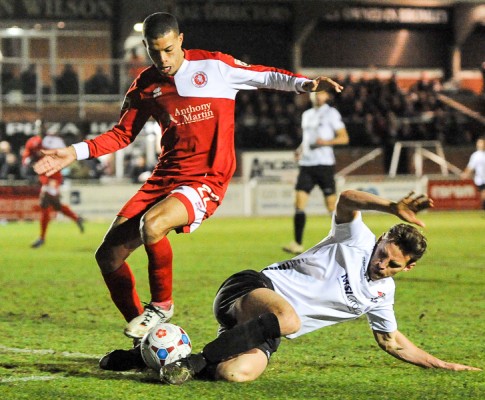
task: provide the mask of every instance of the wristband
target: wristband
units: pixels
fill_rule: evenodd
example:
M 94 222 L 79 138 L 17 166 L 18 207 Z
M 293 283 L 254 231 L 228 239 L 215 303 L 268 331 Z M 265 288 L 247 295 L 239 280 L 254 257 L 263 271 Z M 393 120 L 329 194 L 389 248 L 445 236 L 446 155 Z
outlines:
M 72 145 L 76 153 L 76 159 L 79 160 L 84 160 L 90 158 L 89 149 L 89 148 L 86 142 L 80 142 Z

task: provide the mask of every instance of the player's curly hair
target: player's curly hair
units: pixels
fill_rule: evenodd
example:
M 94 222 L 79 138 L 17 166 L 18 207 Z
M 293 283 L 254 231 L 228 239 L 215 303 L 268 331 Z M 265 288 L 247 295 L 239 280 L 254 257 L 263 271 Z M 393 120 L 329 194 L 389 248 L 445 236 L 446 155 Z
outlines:
M 427 248 L 427 238 L 413 226 L 405 223 L 401 223 L 393 226 L 384 234 L 382 238 L 396 245 L 405 255 L 410 256 L 409 264 L 415 262 L 423 256 Z
M 159 36 L 163 36 L 172 31 L 178 35 L 180 33 L 177 18 L 171 14 L 164 12 L 158 12 L 152 14 L 145 18 L 143 25 L 143 36 L 146 38 L 158 38 Z

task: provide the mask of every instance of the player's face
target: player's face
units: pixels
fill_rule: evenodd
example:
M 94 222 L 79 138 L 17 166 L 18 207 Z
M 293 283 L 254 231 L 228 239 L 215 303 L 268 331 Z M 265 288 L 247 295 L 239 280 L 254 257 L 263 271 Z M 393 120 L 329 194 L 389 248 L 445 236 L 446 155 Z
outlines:
M 330 95 L 325 91 L 321 91 L 316 93 L 316 102 L 318 106 L 322 106 L 323 104 L 327 103 L 330 97 Z
M 150 58 L 159 72 L 163 75 L 173 76 L 179 69 L 184 59 L 184 54 L 182 49 L 183 33 L 177 34 L 173 31 L 171 31 L 163 36 L 155 38 L 145 38 L 144 43 Z
M 476 146 L 477 150 L 481 151 L 485 150 L 485 139 L 478 139 L 476 143 Z
M 410 263 L 410 256 L 405 256 L 399 248 L 393 243 L 381 239 L 378 243 L 369 263 L 367 272 L 370 279 L 374 281 L 380 279 L 391 277 L 402 271 L 408 271 L 414 267 L 415 263 Z

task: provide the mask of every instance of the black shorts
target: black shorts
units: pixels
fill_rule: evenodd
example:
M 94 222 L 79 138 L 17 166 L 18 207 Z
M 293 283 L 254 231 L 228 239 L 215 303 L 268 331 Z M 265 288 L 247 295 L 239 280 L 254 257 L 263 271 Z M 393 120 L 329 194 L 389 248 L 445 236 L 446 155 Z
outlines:
M 334 179 L 335 169 L 333 165 L 319 165 L 317 166 L 300 166 L 297 181 L 295 188 L 298 191 L 303 191 L 310 194 L 316 184 L 319 186 L 325 196 L 335 194 L 336 190 L 335 177 Z
M 270 279 L 262 273 L 252 270 L 245 270 L 232 275 L 224 281 L 218 290 L 213 305 L 213 311 L 216 318 L 220 325 L 218 333 L 221 333 L 232 328 L 238 323 L 232 314 L 232 309 L 236 300 L 256 289 L 261 288 L 275 289 Z M 264 352 L 269 359 L 272 353 L 276 351 L 282 339 L 278 338 L 268 340 L 258 348 Z

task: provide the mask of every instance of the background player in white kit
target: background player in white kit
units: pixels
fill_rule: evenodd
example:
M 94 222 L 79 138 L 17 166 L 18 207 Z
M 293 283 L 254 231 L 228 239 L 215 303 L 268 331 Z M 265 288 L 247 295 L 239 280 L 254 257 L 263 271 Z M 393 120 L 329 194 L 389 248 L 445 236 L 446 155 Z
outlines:
M 476 151 L 471 154 L 467 167 L 466 167 L 461 176 L 464 179 L 470 179 L 473 175 L 473 180 L 479 191 L 481 197 L 482 209 L 485 210 L 485 136 L 477 138 L 476 145 Z
M 393 226 L 376 241 L 376 237 L 363 222 L 360 210 L 373 210 L 390 213 L 409 223 L 425 226 L 416 216 L 417 212 L 432 206 L 432 200 L 423 195 L 415 196 L 413 192 L 396 203 L 369 193 L 349 189 L 340 195 L 333 218 L 329 235 L 307 251 L 289 260 L 272 264 L 261 271 L 245 270 L 230 276 L 219 289 L 214 300 L 214 314 L 220 325 L 219 336 L 205 346 L 201 352 L 162 367 L 160 374 L 162 382 L 180 384 L 193 377 L 220 379 L 241 382 L 257 379 L 266 369 L 271 354 L 277 350 L 282 336 L 292 339 L 318 329 L 366 315 L 376 341 L 383 350 L 401 360 L 421 367 L 457 370 L 479 370 L 474 367 L 443 361 L 417 347 L 398 330 L 393 308 L 395 288 L 393 276 L 402 271 L 410 271 L 426 251 L 427 243 L 425 238 L 413 225 L 401 223 Z M 104 369 L 132 369 L 144 364 L 135 349 L 126 351 L 116 350 L 101 359 L 100 367 Z
M 294 230 L 294 240 L 282 248 L 284 251 L 294 254 L 298 254 L 304 251 L 303 240 L 303 235 L 306 222 L 306 216 L 305 211 L 310 193 L 317 184 L 321 190 L 324 197 L 326 208 L 330 213 L 334 211 L 336 202 L 335 167 L 336 161 L 333 146 L 340 145 L 345 145 L 349 143 L 348 133 L 338 110 L 328 104 L 332 94 L 326 91 L 310 93 L 310 97 L 313 107 L 305 111 L 302 115 L 301 125 L 302 129 L 302 142 L 295 152 L 299 165 L 299 172 L 295 189 L 295 212 L 293 220 Z

